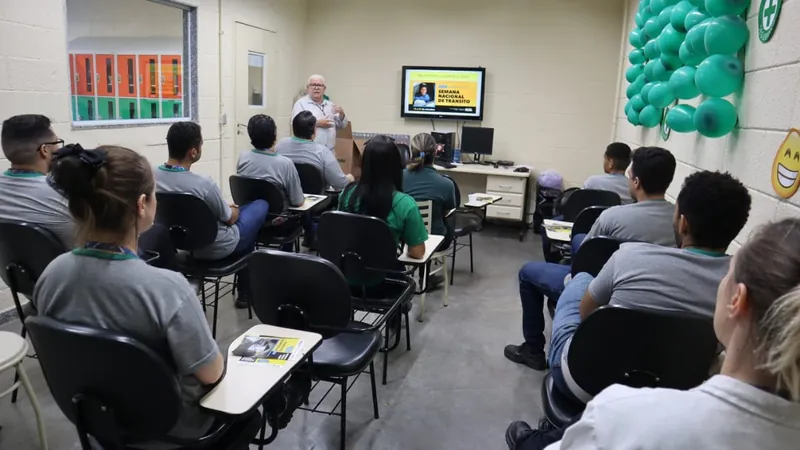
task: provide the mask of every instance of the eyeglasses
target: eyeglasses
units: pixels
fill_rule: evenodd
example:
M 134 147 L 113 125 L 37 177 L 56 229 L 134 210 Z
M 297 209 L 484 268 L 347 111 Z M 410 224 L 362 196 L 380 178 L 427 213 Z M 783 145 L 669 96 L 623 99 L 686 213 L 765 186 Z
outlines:
M 325 85 L 323 84 L 310 84 L 307 86 L 314 88 L 325 88 Z
M 59 149 L 63 148 L 64 146 L 65 141 L 62 139 L 58 139 L 58 140 L 51 142 L 46 142 L 40 145 L 56 146 L 58 150 Z

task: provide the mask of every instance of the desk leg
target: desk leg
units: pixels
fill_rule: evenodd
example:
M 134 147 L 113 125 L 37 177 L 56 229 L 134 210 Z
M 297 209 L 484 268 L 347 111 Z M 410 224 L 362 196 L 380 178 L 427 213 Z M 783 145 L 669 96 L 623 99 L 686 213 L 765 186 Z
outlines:
M 519 241 L 522 242 L 524 238 L 527 231 L 527 215 L 529 199 L 529 191 L 528 186 L 529 182 L 526 181 L 524 190 L 523 199 L 523 211 L 521 223 L 521 228 L 519 236 Z

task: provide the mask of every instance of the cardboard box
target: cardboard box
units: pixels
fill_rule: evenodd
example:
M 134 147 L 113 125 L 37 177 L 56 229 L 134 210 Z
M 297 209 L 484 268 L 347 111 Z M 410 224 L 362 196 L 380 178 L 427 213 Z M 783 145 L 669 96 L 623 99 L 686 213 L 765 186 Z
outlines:
M 337 130 L 335 149 L 334 147 L 336 157 L 342 169 L 345 174 L 349 173 L 353 175 L 356 179 L 360 179 L 363 149 L 367 139 L 360 137 L 354 138 L 351 123 L 349 122 L 345 127 Z

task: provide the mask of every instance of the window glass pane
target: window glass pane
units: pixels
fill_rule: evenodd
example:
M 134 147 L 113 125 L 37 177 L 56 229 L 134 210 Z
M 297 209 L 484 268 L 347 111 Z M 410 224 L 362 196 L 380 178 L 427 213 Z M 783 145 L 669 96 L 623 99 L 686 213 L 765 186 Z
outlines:
M 249 53 L 248 58 L 248 101 L 250 106 L 256 106 L 265 107 L 265 101 L 263 93 L 265 82 L 264 78 L 266 61 L 264 54 Z

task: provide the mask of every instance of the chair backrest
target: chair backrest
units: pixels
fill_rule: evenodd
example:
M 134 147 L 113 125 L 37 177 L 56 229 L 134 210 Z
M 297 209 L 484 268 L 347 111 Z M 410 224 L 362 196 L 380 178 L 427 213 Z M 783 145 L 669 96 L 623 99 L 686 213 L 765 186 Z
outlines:
M 209 246 L 216 240 L 218 229 L 218 219 L 208 205 L 201 199 L 191 194 L 183 193 L 172 193 L 160 192 L 156 194 L 158 203 L 155 221 L 165 227 L 169 232 L 170 237 L 176 249 L 180 250 L 193 251 Z
M 49 263 L 67 250 L 59 239 L 48 230 L 38 225 L 24 222 L 8 220 L 0 220 L 0 276 L 6 285 L 17 293 L 31 296 L 36 282 Z
M 312 255 L 264 249 L 255 252 L 248 257 L 253 308 L 259 320 L 266 324 L 319 332 L 324 335 L 331 335 L 330 328 L 346 328 L 351 320 L 351 297 L 349 284 L 338 268 L 329 261 Z M 283 305 L 293 305 L 302 310 L 305 317 L 305 323 L 293 323 L 293 316 L 279 311 Z
M 620 205 L 621 201 L 619 195 L 610 191 L 590 189 L 581 189 L 571 193 L 569 197 L 564 201 L 561 212 L 564 218 L 563 221 L 575 222 L 578 214 L 586 208 L 592 206 L 608 206 L 608 207 Z
M 554 201 L 553 206 L 553 217 L 563 215 L 563 208 L 564 206 L 572 195 L 573 194 L 582 189 L 578 187 L 573 187 L 562 191 L 559 190 L 557 196 Z
M 315 165 L 300 163 L 294 163 L 299 176 L 303 192 L 309 194 L 323 194 L 327 186 L 325 184 L 322 172 Z
M 613 254 L 619 249 L 621 242 L 613 238 L 602 236 L 598 236 L 585 240 L 572 258 L 572 263 L 571 272 L 573 276 L 578 274 L 584 272 L 596 277 Z
M 118 333 L 62 322 L 43 316 L 32 316 L 26 320 L 26 326 L 37 353 L 42 370 L 53 397 L 61 410 L 79 429 L 79 433 L 84 432 L 106 442 L 116 442 L 120 435 L 146 440 L 164 436 L 177 422 L 181 409 L 180 388 L 176 374 L 158 354 L 137 340 Z
M 433 200 L 417 200 L 416 203 L 418 207 L 424 224 L 427 230 L 428 234 L 431 234 L 431 226 L 433 218 L 434 213 L 433 208 Z
M 588 233 L 602 212 L 609 208 L 606 206 L 589 206 L 591 207 L 584 208 L 578 215 L 573 224 L 572 232 L 572 236 Z
M 714 332 L 712 319 L 679 313 L 648 310 L 639 310 L 616 306 L 605 306 L 592 313 L 580 324 L 573 337 L 567 355 L 570 378 L 585 392 L 593 396 L 612 384 L 618 383 L 634 387 L 659 387 L 681 389 L 688 389 L 698 385 L 708 378 L 711 365 L 717 353 L 718 342 Z
M 321 257 L 331 262 L 342 271 L 347 278 L 359 278 L 363 276 L 362 269 L 374 272 L 393 272 L 401 268 L 397 260 L 397 247 L 393 235 L 386 222 L 377 218 L 339 211 L 331 211 L 323 214 L 319 220 L 317 246 Z
M 269 214 L 275 215 L 282 214 L 288 206 L 284 205 L 283 195 L 279 187 L 264 179 L 247 177 L 238 175 L 232 175 L 229 179 L 230 190 L 235 203 L 240 205 L 244 205 L 260 199 L 266 200 L 269 205 Z
M 461 204 L 461 196 L 459 187 L 457 183 L 453 178 L 446 174 L 442 174 L 442 176 L 448 179 L 453 183 L 455 194 L 456 207 L 459 207 Z

